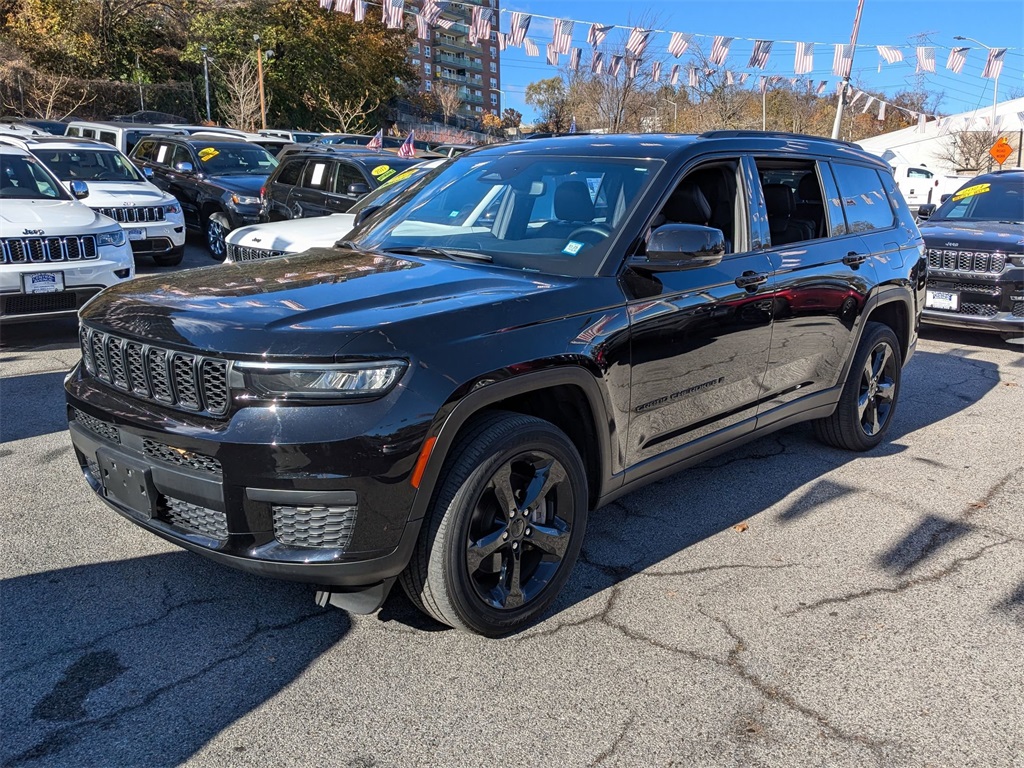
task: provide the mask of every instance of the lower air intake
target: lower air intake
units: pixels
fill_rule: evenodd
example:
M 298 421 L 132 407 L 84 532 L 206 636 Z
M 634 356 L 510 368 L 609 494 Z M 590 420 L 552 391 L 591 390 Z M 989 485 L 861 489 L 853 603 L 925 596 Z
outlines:
M 344 550 L 350 544 L 354 530 L 358 508 L 351 506 L 276 506 L 272 507 L 275 538 L 281 543 L 294 546 L 336 549 Z
M 218 540 L 227 540 L 228 532 L 225 513 L 220 511 L 207 508 L 165 495 L 160 495 L 159 512 L 160 517 L 170 524 L 187 531 L 197 533 Z

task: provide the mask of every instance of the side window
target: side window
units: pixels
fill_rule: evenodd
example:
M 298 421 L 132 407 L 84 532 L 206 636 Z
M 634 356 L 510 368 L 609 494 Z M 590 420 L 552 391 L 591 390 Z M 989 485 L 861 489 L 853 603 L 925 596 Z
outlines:
M 195 164 L 190 152 L 185 146 L 178 145 L 173 148 L 173 154 L 170 164 L 173 168 L 179 163 L 188 163 Z
M 292 160 L 285 163 L 277 177 L 274 183 L 290 186 L 294 186 L 297 184 L 305 161 L 301 160 Z
M 82 136 L 82 129 L 76 126 L 70 126 L 66 131 L 66 135 L 71 136 Z
M 339 194 L 347 194 L 347 189 L 350 184 L 367 184 L 364 178 L 356 168 L 348 165 L 347 163 L 341 162 L 338 167 L 334 191 Z
M 723 231 L 727 253 L 748 251 L 746 228 L 743 224 L 747 216 L 741 195 L 737 194 L 739 187 L 738 173 L 739 161 L 724 161 L 700 166 L 688 173 L 678 184 L 651 224 L 653 229 L 666 224 L 682 223 L 711 227 Z
M 816 162 L 809 160 L 760 158 L 755 161 L 764 196 L 769 227 L 771 246 L 777 246 L 827 237 L 829 229 L 824 200 L 823 187 Z
M 81 135 L 86 138 L 96 138 L 96 130 L 89 128 L 81 129 Z
M 155 157 L 153 162 L 163 165 L 170 165 L 171 157 L 173 153 L 173 147 L 170 145 L 161 143 L 157 147 Z
M 116 133 L 109 131 L 98 131 L 98 140 L 116 147 L 118 145 Z
M 327 190 L 330 176 L 329 172 L 331 163 L 326 160 L 311 160 L 307 162 L 300 186 L 304 188 L 319 190 Z
M 155 153 L 156 143 L 152 141 L 143 141 L 138 145 L 138 149 L 133 153 L 133 159 L 148 162 L 155 159 Z
M 878 172 L 872 168 L 842 163 L 832 163 L 849 229 L 853 233 L 862 233 L 875 230 L 892 228 L 895 220 L 894 213 L 887 196 L 883 190 L 882 182 Z

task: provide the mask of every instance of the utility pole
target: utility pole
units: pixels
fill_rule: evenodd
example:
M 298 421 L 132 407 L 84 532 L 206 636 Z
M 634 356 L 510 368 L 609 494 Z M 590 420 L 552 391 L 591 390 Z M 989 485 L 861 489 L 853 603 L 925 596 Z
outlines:
M 266 112 L 262 62 L 263 60 L 263 52 L 260 43 L 260 36 L 254 33 L 253 39 L 257 47 L 257 64 L 259 88 L 259 94 L 261 118 L 261 125 L 262 129 L 266 129 Z
M 138 53 L 136 53 L 136 77 L 138 85 L 140 102 L 140 110 L 144 112 L 145 107 L 142 84 L 142 75 L 140 65 L 140 58 Z
M 846 91 L 849 85 L 851 78 L 853 62 L 862 14 L 864 0 L 858 0 L 858 4 L 851 37 L 851 49 L 849 65 L 849 70 L 845 75 L 840 85 L 838 96 L 837 110 L 831 138 L 838 139 L 840 135 L 841 125 L 845 103 Z
M 208 65 L 209 58 L 207 45 L 200 46 L 203 58 L 204 73 L 205 95 L 207 122 L 212 124 L 212 118 L 210 96 L 210 89 Z

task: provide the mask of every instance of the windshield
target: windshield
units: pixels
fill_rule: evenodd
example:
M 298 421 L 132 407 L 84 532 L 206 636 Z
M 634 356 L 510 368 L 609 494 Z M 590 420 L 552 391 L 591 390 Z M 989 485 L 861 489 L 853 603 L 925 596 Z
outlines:
M 441 257 L 473 257 L 509 267 L 572 276 L 596 276 L 611 245 L 642 192 L 663 165 L 662 161 L 613 158 L 550 156 L 514 153 L 491 157 L 472 155 L 457 158 L 389 215 L 367 219 L 369 224 L 352 238 L 365 248 L 403 253 L 415 249 L 433 249 Z
M 378 208 L 384 206 L 404 191 L 417 187 L 430 172 L 436 170 L 440 165 L 430 164 L 421 164 L 400 173 L 385 182 L 379 187 L 364 196 L 348 210 L 349 214 L 357 214 L 364 209 L 369 207 Z
M 953 194 L 951 198 L 941 205 L 929 220 L 974 221 L 994 221 L 1018 223 L 1024 222 L 1024 174 L 1015 174 L 1012 178 L 997 179 L 980 183 L 970 183 Z
M 47 200 L 70 199 L 69 195 L 65 192 L 59 182 L 36 161 L 27 157 L 18 155 L 0 155 L 0 198 L 13 199 Z
M 143 178 L 129 161 L 117 152 L 103 150 L 85 149 L 62 150 L 38 150 L 34 152 L 61 181 L 71 181 L 75 180 L 94 181 L 144 182 Z
M 257 175 L 268 176 L 278 164 L 277 160 L 263 148 L 255 145 L 245 145 L 240 143 L 238 146 L 222 144 L 217 146 L 200 147 L 197 153 L 204 171 L 213 176 L 240 175 Z

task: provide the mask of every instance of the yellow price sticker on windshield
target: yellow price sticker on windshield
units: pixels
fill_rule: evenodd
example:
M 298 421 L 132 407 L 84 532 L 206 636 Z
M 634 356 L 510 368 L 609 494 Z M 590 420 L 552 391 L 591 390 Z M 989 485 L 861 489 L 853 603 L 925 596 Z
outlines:
M 198 156 L 201 161 L 207 162 L 221 153 L 218 150 L 212 147 L 207 147 L 202 149 L 198 152 Z
M 981 183 L 963 189 L 955 193 L 952 199 L 954 202 L 979 194 L 990 192 L 990 183 Z
M 388 186 L 400 181 L 404 180 L 412 176 L 415 172 L 412 168 L 399 174 L 389 179 L 381 186 Z
M 379 165 L 371 170 L 371 174 L 374 178 L 378 178 L 382 176 L 392 169 L 387 165 Z

